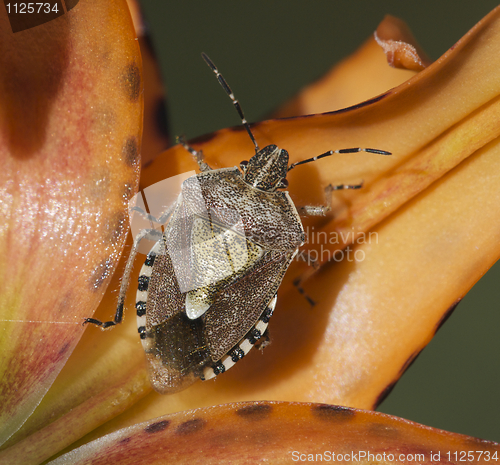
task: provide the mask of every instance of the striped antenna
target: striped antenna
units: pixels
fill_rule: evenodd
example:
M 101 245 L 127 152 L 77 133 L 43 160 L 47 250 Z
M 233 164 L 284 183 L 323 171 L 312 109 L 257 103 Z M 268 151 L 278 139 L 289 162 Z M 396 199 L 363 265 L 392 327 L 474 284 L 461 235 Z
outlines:
M 260 150 L 255 138 L 245 117 L 241 107 L 238 101 L 235 97 L 231 89 L 224 78 L 219 72 L 217 68 L 208 56 L 204 53 L 202 53 L 202 57 L 207 64 L 212 70 L 215 74 L 217 78 L 219 83 L 224 90 L 230 98 L 240 117 L 244 126 L 248 133 L 255 147 L 256 153 Z
M 288 167 L 288 171 L 289 171 L 299 165 L 305 164 L 311 162 L 336 154 L 353 153 L 362 152 L 366 152 L 383 155 L 392 155 L 392 153 L 387 151 L 377 149 L 367 148 L 348 148 L 346 149 L 342 149 L 333 151 L 331 150 L 320 155 L 301 161 L 292 164 Z

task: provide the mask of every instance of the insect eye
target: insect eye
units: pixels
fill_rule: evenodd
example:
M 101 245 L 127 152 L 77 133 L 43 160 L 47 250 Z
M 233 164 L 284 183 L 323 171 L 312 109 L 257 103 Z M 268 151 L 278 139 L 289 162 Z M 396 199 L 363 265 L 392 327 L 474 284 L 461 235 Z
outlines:
M 248 164 L 248 161 L 246 160 L 244 160 L 240 162 L 240 167 L 243 172 L 245 172 L 247 168 Z
M 287 179 L 286 178 L 282 178 L 284 179 L 281 179 L 277 186 L 279 188 L 287 188 L 289 184 Z

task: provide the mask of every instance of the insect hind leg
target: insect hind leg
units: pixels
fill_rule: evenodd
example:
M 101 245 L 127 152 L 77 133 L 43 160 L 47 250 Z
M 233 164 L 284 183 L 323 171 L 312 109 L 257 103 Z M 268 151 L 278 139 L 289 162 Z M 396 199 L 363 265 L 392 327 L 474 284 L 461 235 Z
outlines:
M 93 324 L 102 328 L 103 329 L 111 327 L 121 323 L 123 319 L 124 303 L 126 295 L 129 285 L 131 272 L 133 268 L 135 258 L 137 254 L 139 243 L 144 239 L 154 240 L 158 241 L 163 236 L 161 232 L 153 229 L 146 229 L 136 236 L 129 256 L 127 262 L 123 275 L 120 288 L 117 307 L 114 318 L 113 320 L 103 322 L 100 320 L 92 318 L 85 318 L 82 324 Z

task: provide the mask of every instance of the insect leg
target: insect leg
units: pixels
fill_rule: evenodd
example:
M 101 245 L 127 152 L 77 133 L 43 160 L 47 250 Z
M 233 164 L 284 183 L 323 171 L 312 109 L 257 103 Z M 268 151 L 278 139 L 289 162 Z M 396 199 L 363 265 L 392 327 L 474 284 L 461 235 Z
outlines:
M 293 283 L 296 288 L 300 294 L 304 297 L 311 306 L 311 307 L 316 305 L 316 303 L 305 291 L 302 287 L 301 284 L 302 279 L 301 277 L 294 279 Z
M 262 351 L 271 343 L 269 332 L 269 328 L 267 328 L 259 340 L 255 343 L 254 347 Z
M 134 262 L 138 249 L 140 241 L 145 238 L 158 241 L 159 239 L 163 237 L 162 232 L 152 229 L 145 229 L 139 234 L 135 238 L 123 275 L 120 288 L 116 312 L 113 320 L 104 322 L 93 318 L 85 318 L 83 325 L 90 323 L 99 326 L 104 329 L 121 323 L 123 318 L 123 308 L 127 290 L 129 285 L 131 272 L 133 268 Z
M 160 220 L 153 216 L 154 215 L 149 214 L 141 208 L 139 207 L 134 207 L 129 210 L 132 212 L 134 211 L 139 213 L 143 218 L 148 220 L 148 221 L 156 223 L 160 223 Z
M 304 216 L 325 216 L 327 212 L 331 211 L 331 198 L 332 192 L 337 190 L 358 189 L 362 188 L 363 184 L 354 184 L 356 185 L 342 184 L 333 186 L 332 184 L 327 185 L 324 190 L 325 196 L 325 200 L 326 204 L 318 206 L 302 206 L 298 208 L 300 214 Z
M 157 218 L 143 210 L 141 207 L 134 207 L 130 209 L 131 212 L 134 211 L 138 212 L 142 217 L 153 223 L 153 222 L 159 224 L 164 225 L 171 214 L 175 205 L 175 204 L 169 207 L 159 218 Z M 152 224 L 151 225 L 151 229 L 155 229 Z
M 313 268 L 314 270 L 318 270 L 319 268 L 318 262 L 316 257 L 313 257 L 312 253 L 309 251 L 305 250 L 301 250 L 296 256 L 297 261 L 302 261 Z
M 179 136 L 178 139 L 179 143 L 189 152 L 190 152 L 197 162 L 201 171 L 209 171 L 213 169 L 204 161 L 204 156 L 202 150 L 198 151 L 188 145 L 184 137 L 185 136 Z

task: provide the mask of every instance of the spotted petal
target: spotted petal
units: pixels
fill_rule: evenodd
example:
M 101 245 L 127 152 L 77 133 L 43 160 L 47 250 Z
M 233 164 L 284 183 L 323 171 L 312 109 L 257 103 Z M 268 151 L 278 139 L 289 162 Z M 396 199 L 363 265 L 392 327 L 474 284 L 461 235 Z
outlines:
M 169 415 L 121 430 L 81 447 L 54 460 L 51 465 L 81 465 L 98 460 L 100 464 L 136 464 L 139 456 L 142 462 L 154 465 L 167 463 L 188 464 L 202 460 L 206 464 L 242 464 L 264 462 L 276 464 L 300 462 L 354 462 L 364 464 L 382 463 L 387 464 L 407 463 L 434 464 L 456 463 L 457 459 L 466 457 L 469 463 L 488 463 L 500 455 L 500 444 L 479 440 L 462 435 L 449 433 L 383 414 L 324 404 L 273 402 L 248 402 L 201 409 Z
M 142 119 L 142 95 L 141 58 L 126 3 L 121 0 L 83 1 L 62 16 L 38 26 L 13 34 L 4 8 L 0 8 L 0 153 L 2 167 L 0 182 L 2 224 L 0 231 L 0 396 L 0 444 L 6 441 L 25 421 L 46 393 L 83 334 L 82 318 L 92 315 L 118 262 L 127 230 L 126 204 L 138 187 Z

